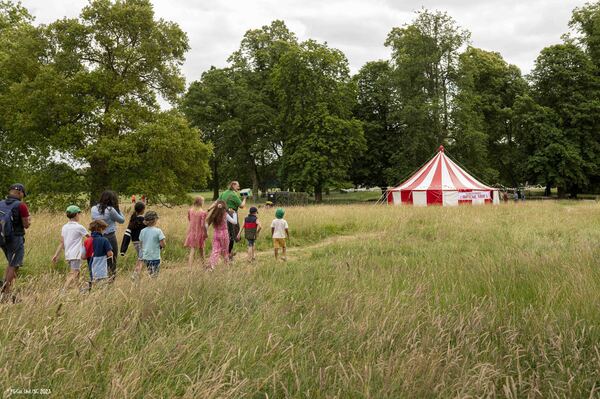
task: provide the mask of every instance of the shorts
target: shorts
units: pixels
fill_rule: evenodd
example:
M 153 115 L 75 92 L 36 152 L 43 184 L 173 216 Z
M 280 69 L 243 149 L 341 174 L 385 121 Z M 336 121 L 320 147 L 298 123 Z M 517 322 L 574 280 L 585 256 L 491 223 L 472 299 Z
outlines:
M 70 270 L 75 271 L 79 271 L 81 267 L 82 261 L 83 260 L 74 259 L 76 260 L 67 260 L 67 262 L 70 268 Z
M 286 239 L 284 238 L 273 238 L 273 244 L 275 249 L 282 248 L 286 248 Z
M 142 249 L 142 245 L 140 241 L 136 241 L 138 242 L 133 242 L 134 249 L 136 250 L 137 254 L 137 258 L 138 260 L 142 260 L 143 256 L 142 253 L 143 253 Z
M 255 243 L 255 239 L 247 239 L 247 246 L 250 247 L 254 247 Z
M 8 263 L 10 267 L 18 268 L 23 265 L 25 252 L 24 249 L 24 236 L 13 236 L 6 244 L 6 246 L 2 246 L 2 249 L 7 259 Z
M 155 277 L 159 274 L 161 260 L 159 259 L 157 260 L 143 260 L 146 266 L 151 277 Z

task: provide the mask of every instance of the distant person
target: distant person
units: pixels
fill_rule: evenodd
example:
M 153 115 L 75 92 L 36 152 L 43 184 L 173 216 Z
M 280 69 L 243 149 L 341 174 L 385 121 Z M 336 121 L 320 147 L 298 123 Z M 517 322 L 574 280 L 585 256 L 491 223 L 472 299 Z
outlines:
M 238 181 L 230 182 L 228 190 L 224 191 L 219 197 L 219 200 L 225 201 L 227 208 L 233 210 L 236 214 L 236 222 L 237 220 L 237 214 L 239 209 L 245 207 L 247 198 L 246 196 L 242 197 L 239 192 L 240 190 L 240 186 Z M 227 225 L 229 237 L 229 242 L 228 249 L 230 260 L 234 254 L 233 250 L 239 231 L 239 225 L 228 222 Z
M 146 226 L 144 222 L 144 214 L 146 206 L 143 202 L 136 202 L 133 213 L 131 216 L 121 244 L 120 253 L 121 257 L 125 255 L 131 242 L 135 250 L 136 258 L 136 264 L 132 278 L 136 279 L 139 275 L 143 266 L 142 249 L 140 239 L 140 233 Z
M 278 208 L 275 213 L 276 218 L 272 221 L 271 226 L 271 230 L 273 242 L 274 250 L 275 260 L 278 260 L 278 253 L 279 249 L 282 249 L 282 255 L 281 259 L 286 262 L 286 238 L 289 239 L 289 230 L 287 221 L 283 219 L 285 212 L 283 208 Z
M 228 229 L 228 223 L 237 224 L 237 214 L 232 210 L 227 210 L 227 205 L 223 200 L 218 200 L 213 210 L 207 219 L 207 223 L 213 226 L 214 232 L 212 244 L 212 250 L 209 262 L 209 269 L 214 270 L 219 261 L 222 257 L 226 265 L 230 257 L 229 254 L 229 245 L 230 239 Z
M 525 190 L 521 190 L 520 194 L 520 198 L 523 203 L 525 200 Z
M 0 290 L 0 301 L 5 301 L 9 297 L 12 285 L 17 276 L 18 269 L 23 265 L 25 252 L 25 230 L 31 226 L 29 208 L 23 200 L 26 196 L 26 191 L 24 186 L 18 182 L 10 186 L 8 194 L 6 198 L 0 202 L 0 221 L 4 231 L 0 237 L 0 246 L 6 257 L 8 264 Z M 12 297 L 13 303 L 17 299 Z
M 184 246 L 190 249 L 188 261 L 188 266 L 192 266 L 196 249 L 199 250 L 202 263 L 205 261 L 205 242 L 208 236 L 207 226 L 206 222 L 207 216 L 207 212 L 203 209 L 204 199 L 201 195 L 195 198 L 193 206 L 188 211 L 188 218 L 189 224 L 186 238 Z
M 118 253 L 118 245 L 116 233 L 116 223 L 122 224 L 125 222 L 125 218 L 119 208 L 119 203 L 117 194 L 113 191 L 106 191 L 102 193 L 99 203 L 92 207 L 91 214 L 92 220 L 102 220 L 108 225 L 104 232 L 104 235 L 110 243 L 112 250 L 116 253 Z M 108 266 L 110 278 L 113 279 L 116 277 L 117 263 L 117 257 L 111 257 L 108 262 Z
M 154 211 L 149 211 L 144 216 L 146 227 L 140 232 L 140 239 L 143 255 L 143 260 L 151 277 L 157 277 L 160 269 L 161 259 L 161 250 L 165 248 L 166 244 L 165 239 L 166 238 L 162 230 L 156 226 L 158 222 L 159 218 L 158 214 Z
M 134 193 L 131 197 L 131 203 L 134 204 L 136 203 L 136 197 Z
M 92 242 L 92 252 L 91 257 L 87 251 L 83 256 L 92 260 L 90 261 L 91 269 L 91 280 L 93 285 L 103 281 L 106 281 L 109 277 L 108 265 L 109 259 L 114 258 L 114 251 L 108 239 L 105 235 L 108 224 L 101 219 L 91 221 L 89 228 L 91 232 Z
M 517 203 L 519 199 L 519 194 L 517 190 L 515 188 L 514 197 L 513 195 L 515 203 Z
M 506 191 L 503 191 L 502 194 L 502 198 L 505 203 L 509 201 L 509 199 L 508 195 Z
M 64 257 L 69 267 L 70 271 L 63 289 L 69 289 L 74 282 L 76 286 L 79 280 L 82 258 L 83 240 L 89 235 L 87 229 L 79 223 L 79 217 L 82 209 L 75 205 L 70 205 L 66 210 L 66 215 L 69 221 L 62 227 L 60 242 L 52 259 L 52 263 L 56 264 L 60 256 L 60 252 L 64 249 Z
M 249 215 L 244 219 L 244 223 L 241 230 L 238 234 L 238 241 L 241 237 L 242 229 L 247 242 L 248 250 L 248 261 L 255 261 L 255 242 L 258 237 L 258 235 L 262 228 L 260 221 L 258 219 L 258 209 L 255 207 L 251 207 L 249 210 Z
M 141 198 L 141 202 L 147 205 L 147 199 L 145 195 L 142 195 Z

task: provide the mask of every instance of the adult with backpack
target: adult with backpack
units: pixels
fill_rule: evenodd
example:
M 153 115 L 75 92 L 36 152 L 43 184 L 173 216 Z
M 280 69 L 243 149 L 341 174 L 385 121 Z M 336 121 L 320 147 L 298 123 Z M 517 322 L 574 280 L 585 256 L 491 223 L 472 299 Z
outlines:
M 18 269 L 23 265 L 25 250 L 24 246 L 25 242 L 25 230 L 30 227 L 30 215 L 28 207 L 23 200 L 26 195 L 25 187 L 21 183 L 16 183 L 10 186 L 8 195 L 4 200 L 0 201 L 0 247 L 6 256 L 8 263 L 0 291 L 1 300 L 4 300 L 9 294 L 13 283 L 17 276 Z

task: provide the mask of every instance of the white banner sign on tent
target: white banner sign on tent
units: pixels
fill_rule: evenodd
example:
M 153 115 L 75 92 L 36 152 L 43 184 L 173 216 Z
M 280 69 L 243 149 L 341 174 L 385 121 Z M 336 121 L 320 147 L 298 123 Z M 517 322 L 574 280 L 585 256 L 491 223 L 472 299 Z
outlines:
M 474 191 L 472 192 L 459 192 L 459 200 L 482 200 L 491 199 L 491 196 L 489 191 Z

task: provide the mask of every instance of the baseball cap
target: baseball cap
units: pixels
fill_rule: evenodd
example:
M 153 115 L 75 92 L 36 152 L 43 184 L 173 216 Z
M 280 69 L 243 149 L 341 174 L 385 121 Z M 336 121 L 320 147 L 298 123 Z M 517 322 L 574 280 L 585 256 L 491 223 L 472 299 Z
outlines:
M 81 213 L 81 209 L 76 205 L 71 205 L 67 207 L 66 212 L 72 214 L 76 214 Z
M 153 211 L 149 211 L 145 213 L 144 218 L 145 221 L 153 221 L 159 219 L 157 212 Z
M 16 183 L 12 185 L 11 185 L 9 189 L 10 190 L 16 190 L 22 192 L 25 197 L 26 195 L 26 191 L 24 185 L 20 183 Z
M 252 206 L 251 208 L 250 206 L 249 213 L 257 213 L 258 211 L 258 209 L 256 207 Z

